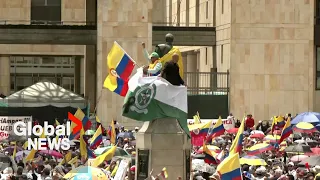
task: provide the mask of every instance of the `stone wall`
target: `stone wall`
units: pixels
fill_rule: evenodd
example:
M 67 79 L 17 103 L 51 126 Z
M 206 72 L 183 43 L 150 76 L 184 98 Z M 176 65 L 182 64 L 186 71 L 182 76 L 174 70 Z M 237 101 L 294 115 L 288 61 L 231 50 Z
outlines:
M 231 110 L 236 116 L 241 118 L 244 112 L 252 113 L 256 120 L 267 119 L 274 115 L 281 114 L 283 115 L 290 112 L 293 114 L 311 110 L 313 110 L 314 96 L 314 65 L 313 31 L 314 1 L 310 0 L 272 0 L 268 1 L 262 0 L 232 0 L 231 7 L 232 11 L 231 24 L 231 55 L 230 64 Z
M 31 11 L 30 13 L 31 5 L 31 0 L 1 0 L 0 3 L 0 24 L 4 24 L 5 22 L 2 21 L 6 20 L 7 22 L 5 23 L 14 24 L 30 24 L 30 17 Z
M 86 0 L 61 0 L 61 20 L 66 26 L 66 24 L 71 25 L 84 25 L 86 20 Z
M 104 126 L 107 127 L 112 119 L 116 120 L 124 126 L 130 129 L 137 125 L 136 121 L 129 120 L 126 118 L 122 117 L 122 107 L 124 98 L 112 92 L 107 89 L 103 88 L 103 83 L 108 73 L 106 58 L 114 42 L 117 41 L 136 62 L 138 65 L 142 65 L 146 62 L 143 56 L 141 46 L 141 42 L 146 42 L 146 46 L 151 50 L 152 40 L 152 1 L 142 0 L 129 1 L 109 0 L 98 0 L 98 20 L 97 63 L 97 100 L 98 102 L 97 113 Z

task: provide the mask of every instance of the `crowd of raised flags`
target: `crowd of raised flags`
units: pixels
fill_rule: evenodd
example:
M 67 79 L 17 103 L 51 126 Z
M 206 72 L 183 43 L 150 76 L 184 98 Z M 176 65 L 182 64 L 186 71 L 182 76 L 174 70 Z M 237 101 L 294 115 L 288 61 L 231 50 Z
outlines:
M 202 152 L 204 155 L 204 162 L 211 165 L 217 165 L 216 170 L 216 175 L 214 179 L 229 180 L 227 179 L 239 180 L 243 178 L 243 173 L 241 169 L 240 159 L 240 155 L 245 151 L 247 155 L 252 156 L 271 150 L 280 150 L 285 142 L 283 141 L 290 137 L 293 133 L 294 129 L 303 133 L 311 133 L 316 131 L 310 127 L 309 131 L 301 131 L 298 125 L 292 126 L 290 116 L 286 120 L 281 116 L 276 116 L 272 118 L 271 135 L 265 137 L 271 136 L 272 142 L 266 143 L 261 143 L 255 145 L 249 149 L 243 149 L 243 145 L 247 143 L 244 142 L 244 133 L 254 129 L 246 129 L 245 122 L 246 118 L 244 117 L 239 127 L 230 147 L 227 152 L 223 150 L 218 152 L 214 151 L 208 147 L 216 138 L 224 134 L 225 130 L 220 116 L 218 120 L 215 124 L 213 122 L 201 123 L 200 117 L 198 113 L 194 116 L 194 124 L 189 125 L 189 129 L 191 132 L 192 140 L 200 139 L 203 141 Z M 281 131 L 279 136 L 274 134 L 276 130 Z M 255 146 L 261 146 L 259 147 L 253 147 Z

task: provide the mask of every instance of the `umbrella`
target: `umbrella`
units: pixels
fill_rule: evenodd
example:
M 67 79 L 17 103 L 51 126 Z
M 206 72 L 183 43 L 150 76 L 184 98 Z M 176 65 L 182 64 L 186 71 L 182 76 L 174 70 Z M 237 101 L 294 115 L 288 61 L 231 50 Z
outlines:
M 317 123 L 320 123 L 320 113 L 314 112 L 307 112 L 299 114 L 291 121 L 291 124 L 298 124 L 300 122 Z
M 277 135 L 268 135 L 267 136 L 266 135 L 264 139 L 265 141 L 274 142 L 278 142 L 279 141 L 281 136 Z
M 126 138 L 131 139 L 129 138 L 134 139 L 134 136 L 132 132 L 122 132 L 118 134 L 117 137 L 118 138 L 124 138 L 122 139 Z
M 90 136 L 95 134 L 95 131 L 93 130 L 87 130 L 85 133 L 85 135 L 90 135 Z
M 268 164 L 265 161 L 265 160 L 258 158 L 260 157 L 254 156 L 245 156 L 241 158 L 240 159 L 240 164 L 246 164 L 254 166 L 265 166 Z
M 72 170 L 64 176 L 64 179 L 73 180 L 83 179 L 88 180 L 106 180 L 108 179 L 106 175 L 101 169 L 89 166 L 81 166 Z
M 121 148 L 117 147 L 116 151 L 115 152 L 114 156 L 120 156 L 131 157 L 131 155 L 126 151 Z M 109 150 L 112 146 L 106 146 L 108 147 L 96 148 L 98 149 L 94 150 L 94 154 L 98 156 L 99 155 L 100 155 Z
M 294 126 L 293 129 L 294 131 L 302 133 L 311 133 L 317 131 L 317 130 L 311 123 L 305 122 L 300 122 Z
M 54 157 L 57 158 L 63 158 L 63 155 L 60 153 L 54 150 L 43 150 L 39 151 L 39 154 L 49 155 Z
M 255 138 L 262 139 L 266 136 L 263 134 L 259 134 L 258 133 L 250 135 L 250 138 L 252 139 Z
M 312 152 L 310 146 L 307 145 L 297 144 L 296 145 L 287 147 L 285 150 L 286 152 L 295 153 L 310 153 Z
M 0 162 L 1 166 L 0 167 L 0 171 L 2 171 L 6 168 L 10 166 L 12 166 L 12 164 L 15 164 L 13 159 L 11 159 L 13 158 L 4 154 L 0 153 Z
M 262 153 L 266 151 L 271 150 L 275 147 L 270 144 L 264 143 L 260 143 L 258 144 L 257 144 L 249 148 L 247 154 L 252 156 L 255 155 Z
M 318 124 L 314 127 L 319 131 L 320 131 L 320 124 Z
M 302 139 L 297 140 L 293 141 L 298 144 L 305 144 L 306 141 Z
M 232 134 L 236 134 L 238 132 L 238 128 L 230 128 L 232 129 L 228 129 L 227 132 L 227 133 Z
M 311 151 L 313 152 L 309 153 L 304 153 L 307 155 L 320 155 L 320 148 L 311 148 Z
M 291 156 L 290 161 L 295 162 L 299 162 L 303 160 L 308 158 L 310 156 L 304 155 L 296 155 L 292 157 Z
M 311 156 L 307 158 L 300 162 L 299 165 L 305 165 L 307 162 L 309 165 L 310 166 L 315 166 L 320 164 L 320 156 Z
M 16 154 L 15 160 L 16 159 L 18 161 L 23 160 L 25 156 L 26 157 L 30 152 L 29 150 L 24 150 L 22 151 L 18 151 Z
M 15 147 L 16 146 L 9 146 L 11 147 L 6 147 L 3 151 L 3 152 L 7 152 L 12 153 L 14 151 Z M 19 147 L 17 147 L 16 151 L 18 152 L 19 151 L 23 151 L 23 148 Z
M 262 131 L 258 130 L 253 130 L 253 132 L 252 130 L 250 134 L 252 135 L 255 134 L 263 134 L 264 136 L 264 133 Z

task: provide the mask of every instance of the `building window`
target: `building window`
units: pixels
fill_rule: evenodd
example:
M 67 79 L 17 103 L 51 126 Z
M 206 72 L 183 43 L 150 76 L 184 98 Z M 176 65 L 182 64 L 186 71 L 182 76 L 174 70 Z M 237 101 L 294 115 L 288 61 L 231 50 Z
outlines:
M 315 5 L 315 12 L 316 24 L 320 24 L 320 0 L 316 0 Z
M 316 47 L 316 90 L 320 90 L 320 47 Z
M 31 0 L 31 24 L 61 24 L 61 0 Z
M 207 0 L 206 5 L 206 19 L 210 18 L 209 17 L 209 4 Z
M 221 0 L 221 14 L 224 14 L 224 0 Z
M 221 65 L 222 63 L 223 65 L 223 46 L 225 45 L 221 45 L 220 52 Z

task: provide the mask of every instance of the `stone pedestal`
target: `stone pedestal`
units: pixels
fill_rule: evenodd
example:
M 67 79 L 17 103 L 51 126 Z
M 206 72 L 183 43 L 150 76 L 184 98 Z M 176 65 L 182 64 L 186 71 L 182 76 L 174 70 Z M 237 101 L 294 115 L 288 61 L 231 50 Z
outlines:
M 149 177 L 149 173 L 153 168 L 153 174 L 155 175 L 161 172 L 161 171 L 165 166 L 166 168 L 170 179 L 175 179 L 180 176 L 185 180 L 190 179 L 190 165 L 191 167 L 190 156 L 191 143 L 187 136 L 184 132 L 180 127 L 178 121 L 174 119 L 169 118 L 167 119 L 157 119 L 149 122 L 145 122 L 140 130 L 136 136 L 136 150 L 137 154 L 136 159 L 136 180 L 143 180 Z

